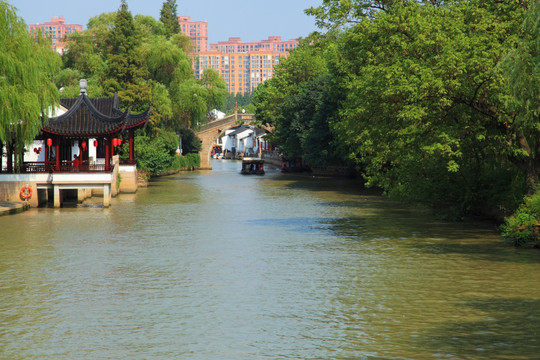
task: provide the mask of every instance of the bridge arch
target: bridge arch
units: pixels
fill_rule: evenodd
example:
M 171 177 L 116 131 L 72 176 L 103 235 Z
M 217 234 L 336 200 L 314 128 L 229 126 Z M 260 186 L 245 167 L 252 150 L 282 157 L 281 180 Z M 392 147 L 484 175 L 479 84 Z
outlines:
M 212 147 L 219 136 L 227 130 L 242 123 L 243 124 L 249 124 L 255 121 L 255 114 L 240 114 L 236 113 L 211 122 L 210 122 L 202 126 L 200 130 L 195 132 L 202 142 L 202 147 L 199 153 L 200 159 L 201 160 L 200 169 L 207 170 L 211 170 L 211 155 Z

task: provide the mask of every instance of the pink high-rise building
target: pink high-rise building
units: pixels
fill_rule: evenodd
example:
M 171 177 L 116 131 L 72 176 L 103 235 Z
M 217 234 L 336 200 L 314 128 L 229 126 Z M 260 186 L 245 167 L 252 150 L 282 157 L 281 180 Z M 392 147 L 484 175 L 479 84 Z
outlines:
M 281 57 L 287 57 L 290 51 L 297 47 L 300 43 L 297 39 L 282 41 L 280 36 L 271 36 L 266 40 L 247 42 L 242 42 L 239 37 L 233 37 L 226 41 L 220 41 L 215 44 L 208 44 L 208 23 L 201 21 L 191 21 L 190 17 L 179 15 L 178 19 L 182 33 L 191 38 L 195 47 L 192 53 L 192 64 L 196 78 L 200 78 L 204 70 L 208 68 L 214 68 L 227 84 L 229 93 L 234 94 L 239 93 L 243 94 L 252 92 L 256 86 L 269 79 L 274 75 L 274 68 L 279 62 Z
M 297 47 L 299 42 L 296 39 L 284 41 L 283 42 L 279 36 L 271 36 L 266 40 L 247 42 L 241 42 L 241 39 L 237 37 L 233 37 L 226 41 L 220 41 L 216 44 L 210 44 L 210 50 L 218 50 L 224 53 L 242 53 L 259 50 L 268 50 L 274 52 L 284 53 Z
M 241 93 L 239 94 L 251 93 L 260 84 L 274 76 L 274 67 L 279 63 L 281 58 L 288 56 L 289 51 L 297 47 L 299 43 L 298 40 L 281 41 L 280 36 L 273 36 L 261 41 L 243 43 L 239 38 L 231 38 L 227 41 L 221 41 L 216 44 L 210 44 L 210 50 L 206 52 L 200 52 L 193 55 L 193 66 L 196 78 L 200 78 L 204 70 L 208 68 L 212 68 L 216 70 L 225 81 L 227 85 L 229 93 L 234 94 Z
M 204 51 L 208 51 L 208 23 L 203 21 L 191 21 L 190 17 L 186 16 L 178 16 L 178 20 L 180 25 L 180 29 L 183 34 L 191 38 L 194 43 L 195 48 L 194 52 L 198 53 Z
M 83 30 L 83 26 L 76 24 L 65 24 L 65 19 L 62 17 L 55 17 L 57 18 L 52 18 L 50 22 L 46 22 L 42 24 L 29 24 L 29 30 L 32 34 L 39 29 L 40 29 L 43 34 L 51 38 L 52 42 L 52 49 L 60 53 L 64 53 L 65 42 L 64 40 L 66 35 L 71 34 L 75 32 Z

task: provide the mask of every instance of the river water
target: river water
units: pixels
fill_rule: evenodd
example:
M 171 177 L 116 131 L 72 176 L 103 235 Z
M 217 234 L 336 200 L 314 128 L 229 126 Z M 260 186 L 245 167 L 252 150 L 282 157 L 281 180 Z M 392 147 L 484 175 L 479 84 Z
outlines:
M 447 359 L 540 359 L 540 251 L 516 250 L 502 243 L 492 224 L 467 222 L 449 223 L 436 220 L 425 209 L 403 206 L 362 190 L 351 180 L 320 179 L 304 175 L 285 175 L 270 169 L 264 177 L 239 175 L 239 162 L 215 161 L 212 172 L 194 172 L 158 179 L 136 194 L 117 196 L 107 210 L 93 204 L 59 209 L 34 209 L 18 215 L 0 217 L 0 359 Z

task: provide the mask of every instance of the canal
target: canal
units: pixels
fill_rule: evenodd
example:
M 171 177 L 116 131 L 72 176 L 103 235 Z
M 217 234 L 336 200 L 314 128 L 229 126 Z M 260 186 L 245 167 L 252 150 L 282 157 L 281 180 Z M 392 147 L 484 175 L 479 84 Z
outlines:
M 503 245 L 492 224 L 468 222 L 450 223 L 436 220 L 424 209 L 398 204 L 362 190 L 351 180 L 320 179 L 304 175 L 286 175 L 271 169 L 264 177 L 239 175 L 240 163 L 216 161 L 211 172 L 192 172 L 158 179 L 134 195 L 122 195 L 113 199 L 111 208 L 103 209 L 98 204 L 58 209 L 33 209 L 24 213 L 0 218 L 0 359 L 390 359 L 540 359 L 540 252 L 516 249 Z

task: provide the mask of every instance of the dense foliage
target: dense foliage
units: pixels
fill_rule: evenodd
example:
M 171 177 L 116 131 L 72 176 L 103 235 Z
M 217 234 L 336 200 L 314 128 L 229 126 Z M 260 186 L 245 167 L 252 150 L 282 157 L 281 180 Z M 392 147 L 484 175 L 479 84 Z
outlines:
M 168 0 L 163 3 L 162 8 L 160 12 L 160 21 L 164 24 L 166 36 L 170 37 L 171 36 L 180 33 L 180 25 L 177 18 L 177 7 L 176 0 Z
M 540 194 L 538 192 L 530 196 L 525 197 L 524 201 L 513 215 L 506 218 L 505 222 L 501 227 L 502 235 L 507 242 L 520 247 L 533 247 L 540 248 Z
M 236 94 L 228 94 L 224 104 L 219 110 L 223 112 L 228 114 L 232 114 L 236 110 L 240 112 L 243 108 L 247 113 L 255 113 L 255 108 L 252 102 L 252 94 L 248 93 L 242 94 L 238 93 Z
M 184 154 L 196 152 L 198 142 L 190 137 L 195 134 L 187 129 L 207 121 L 208 114 L 212 109 L 222 107 L 227 95 L 226 84 L 213 69 L 203 71 L 200 80 L 195 79 L 188 54 L 192 46 L 191 40 L 179 32 L 176 0 L 164 0 L 160 14 L 160 22 L 149 16 L 139 15 L 133 18 L 128 9 L 127 0 L 121 0 L 120 9 L 114 13 L 99 15 L 89 20 L 87 31 L 70 36 L 67 51 L 63 58 L 64 68 L 56 77 L 57 85 L 63 88 L 62 96 L 78 96 L 78 78 L 88 78 L 88 94 L 93 97 L 110 96 L 117 92 L 123 108 L 139 112 L 152 105 L 152 113 L 147 130 L 139 134 L 135 144 L 140 144 L 142 150 L 138 150 L 139 166 L 154 173 L 161 173 L 177 160 L 178 137 L 188 132 L 187 141 L 182 141 Z
M 429 204 L 459 217 L 489 210 L 507 214 L 517 208 L 524 194 L 534 192 L 538 182 L 540 91 L 538 33 L 539 17 L 538 2 L 526 1 L 488 2 L 481 0 L 455 1 L 355 0 L 324 0 L 321 6 L 307 10 L 327 32 L 323 35 L 315 33 L 276 68 L 276 76 L 255 90 L 253 98 L 258 118 L 276 126 L 274 140 L 288 159 L 302 157 L 309 166 L 343 165 L 352 167 L 364 178 L 366 185 L 382 188 L 390 197 Z
M 29 35 L 26 25 L 16 14 L 14 8 L 3 0 L 0 0 L 0 72 L 0 158 L 6 148 L 8 160 L 8 166 L 15 170 L 22 164 L 25 144 L 31 142 L 38 133 L 42 126 L 41 117 L 46 122 L 49 111 L 49 107 L 59 101 L 58 92 L 53 81 L 53 77 L 59 70 L 61 63 L 58 54 L 50 51 L 50 41 L 37 32 L 33 37 Z M 0 172 L 2 165 L 0 161 Z

